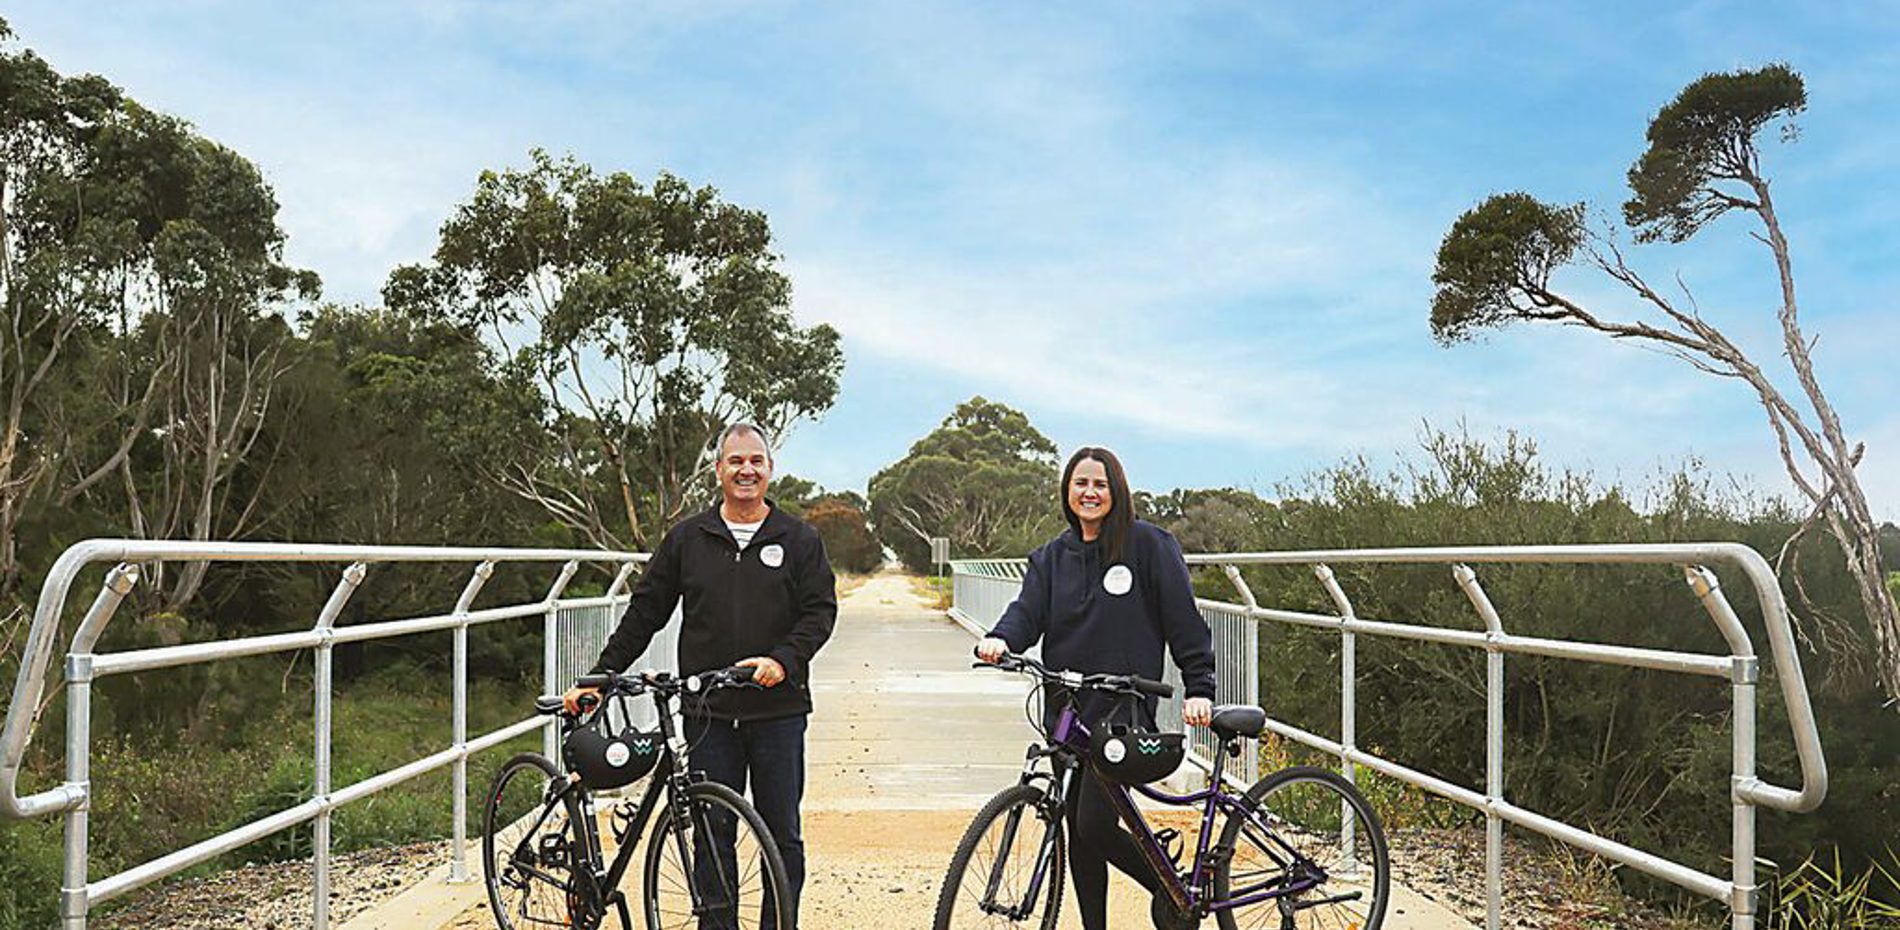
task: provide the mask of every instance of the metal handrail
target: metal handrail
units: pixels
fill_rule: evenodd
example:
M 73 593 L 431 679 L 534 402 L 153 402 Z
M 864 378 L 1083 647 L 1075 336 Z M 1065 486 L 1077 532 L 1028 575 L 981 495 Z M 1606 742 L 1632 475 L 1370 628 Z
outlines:
M 42 586 L 0 742 L 0 816 L 19 818 L 65 813 L 66 821 L 61 913 L 66 930 L 83 930 L 91 907 L 222 853 L 305 822 L 315 821 L 313 925 L 319 930 L 328 926 L 329 819 L 333 809 L 429 771 L 453 765 L 455 813 L 452 880 L 466 880 L 466 761 L 470 755 L 541 728 L 547 747 L 555 737 L 552 720 L 531 717 L 472 740 L 467 735 L 467 630 L 471 625 L 540 615 L 544 622 L 544 685 L 555 685 L 554 623 L 560 610 L 624 604 L 628 579 L 646 554 L 589 550 L 329 545 L 100 539 L 74 544 L 55 561 Z M 99 676 L 301 649 L 315 649 L 315 786 L 311 800 L 102 880 L 89 880 L 88 834 L 91 684 Z M 154 562 L 259 562 L 349 563 L 309 631 L 95 655 L 99 636 L 139 578 L 139 564 Z M 333 792 L 330 783 L 331 654 L 335 644 L 446 629 L 454 633 L 453 746 Z M 67 715 L 66 777 L 62 785 L 21 798 L 17 793 L 19 774 L 42 708 L 46 676 L 70 590 L 86 566 L 112 562 L 104 584 L 76 629 L 66 657 Z M 334 622 L 373 563 L 473 563 L 471 575 L 451 613 L 336 628 Z M 560 563 L 559 574 L 540 601 L 480 610 L 471 607 L 497 563 Z M 562 598 L 562 592 L 582 562 L 619 565 L 605 596 Z
M 1341 740 L 1333 741 L 1269 717 L 1270 732 L 1339 757 L 1348 779 L 1359 765 L 1484 812 L 1487 820 L 1487 927 L 1496 930 L 1500 921 L 1503 821 L 1516 825 L 1638 869 L 1727 904 L 1736 930 L 1753 930 L 1758 897 L 1755 874 L 1755 810 L 1759 805 L 1792 812 L 1812 812 L 1825 798 L 1829 778 L 1786 604 L 1772 570 L 1756 550 L 1736 543 L 1446 547 L 1189 554 L 1190 565 L 1222 567 L 1244 603 L 1197 599 L 1198 605 L 1277 623 L 1335 629 L 1342 635 Z M 1732 702 L 1731 875 L 1725 880 L 1508 803 L 1503 786 L 1504 661 L 1507 654 L 1533 655 L 1719 677 L 1730 681 Z M 1356 746 L 1354 638 L 1361 634 L 1478 648 L 1487 651 L 1487 750 L 1485 791 L 1477 792 L 1366 752 Z M 1731 652 L 1714 655 L 1510 635 L 1471 564 L 1656 564 L 1677 566 Z M 1330 566 L 1349 563 L 1450 565 L 1454 579 L 1485 624 L 1483 632 L 1359 618 Z M 1745 576 L 1758 598 L 1802 773 L 1801 787 L 1794 789 L 1767 783 L 1756 774 L 1756 689 L 1759 672 L 1754 646 L 1709 565 L 1731 567 Z M 1237 569 L 1246 565 L 1310 566 L 1338 612 L 1332 615 L 1261 607 Z M 1010 577 L 998 560 L 974 561 L 972 575 L 992 579 Z M 1244 659 L 1255 664 L 1247 677 L 1257 677 L 1258 652 Z

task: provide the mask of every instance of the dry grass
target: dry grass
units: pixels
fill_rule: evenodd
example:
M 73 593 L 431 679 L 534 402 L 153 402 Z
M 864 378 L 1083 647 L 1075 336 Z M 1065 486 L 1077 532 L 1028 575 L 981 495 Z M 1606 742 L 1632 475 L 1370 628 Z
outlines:
M 913 590 L 931 609 L 946 610 L 952 605 L 952 591 L 950 579 L 946 576 L 941 578 L 936 576 L 912 575 L 907 573 L 907 578 Z
M 836 577 L 836 592 L 838 597 L 844 597 L 866 584 L 871 578 L 870 574 L 847 573 L 838 573 Z

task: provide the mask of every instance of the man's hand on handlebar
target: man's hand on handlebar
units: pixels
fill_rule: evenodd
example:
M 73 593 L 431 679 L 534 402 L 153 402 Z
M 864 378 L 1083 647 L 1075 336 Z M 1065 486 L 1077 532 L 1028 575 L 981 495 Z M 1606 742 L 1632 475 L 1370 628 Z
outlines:
M 985 637 L 978 642 L 975 647 L 975 654 L 984 662 L 994 664 L 1010 651 L 1007 642 L 997 637 Z
M 786 671 L 778 661 L 769 657 L 754 657 L 741 660 L 734 665 L 741 667 L 748 667 L 754 669 L 752 681 L 767 688 L 776 686 L 786 679 Z

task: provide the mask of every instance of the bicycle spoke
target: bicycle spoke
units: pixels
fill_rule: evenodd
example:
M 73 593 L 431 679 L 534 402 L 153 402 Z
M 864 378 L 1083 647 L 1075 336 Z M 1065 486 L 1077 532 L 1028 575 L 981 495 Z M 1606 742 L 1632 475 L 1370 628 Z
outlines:
M 1224 900 L 1267 897 L 1221 913 L 1222 928 L 1264 928 L 1274 930 L 1373 930 L 1382 921 L 1388 884 L 1384 842 L 1376 833 L 1376 820 L 1361 812 L 1364 803 L 1347 783 L 1335 774 L 1315 769 L 1296 769 L 1271 775 L 1249 792 L 1245 811 L 1231 814 L 1222 834 L 1222 843 L 1233 851 L 1217 876 L 1216 892 Z
M 1037 866 L 1045 860 L 1044 843 L 1051 825 L 1043 820 L 1034 802 L 1041 794 L 1031 788 L 1018 788 L 999 796 L 985 807 L 964 837 L 938 901 L 937 930 L 980 930 L 984 928 L 1026 928 L 1043 926 L 1052 920 L 1061 880 L 1059 860 L 1046 866 L 1034 900 L 1029 897 Z M 1016 920 L 1001 912 L 986 912 L 983 907 L 986 897 L 997 910 L 1021 908 L 1029 913 Z M 1010 825 L 1013 819 L 1015 828 L 1011 836 Z

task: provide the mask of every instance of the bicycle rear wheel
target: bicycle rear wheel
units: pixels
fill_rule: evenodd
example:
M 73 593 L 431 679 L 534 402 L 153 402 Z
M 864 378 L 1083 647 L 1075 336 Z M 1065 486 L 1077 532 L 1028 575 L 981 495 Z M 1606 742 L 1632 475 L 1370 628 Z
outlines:
M 689 812 L 685 823 L 676 822 L 670 806 L 663 808 L 646 843 L 642 898 L 647 930 L 776 930 L 793 926 L 787 876 L 780 852 L 762 818 L 744 798 L 725 785 L 703 781 L 687 788 L 684 800 Z
M 1383 832 L 1371 807 L 1352 785 L 1335 772 L 1311 767 L 1295 767 L 1271 774 L 1247 790 L 1247 812 L 1230 812 L 1220 835 L 1220 848 L 1232 851 L 1217 867 L 1214 879 L 1215 901 L 1252 900 L 1243 906 L 1215 911 L 1221 930 L 1380 930 L 1389 897 L 1389 865 Z
M 958 844 L 941 889 L 933 930 L 968 930 L 1035 927 L 1051 930 L 1056 926 L 1065 875 L 1065 832 L 1060 813 L 1046 814 L 1042 806 L 1044 791 L 1031 785 L 1016 785 L 996 795 L 978 812 Z
M 491 910 L 501 930 L 526 930 L 545 927 L 587 927 L 596 925 L 602 913 L 591 883 L 580 878 L 585 870 L 584 842 L 579 833 L 579 806 L 574 794 L 552 795 L 566 783 L 553 763 L 538 753 L 524 752 L 509 759 L 499 770 L 485 801 L 482 842 L 484 874 Z

